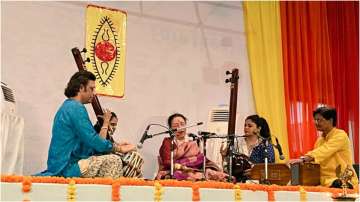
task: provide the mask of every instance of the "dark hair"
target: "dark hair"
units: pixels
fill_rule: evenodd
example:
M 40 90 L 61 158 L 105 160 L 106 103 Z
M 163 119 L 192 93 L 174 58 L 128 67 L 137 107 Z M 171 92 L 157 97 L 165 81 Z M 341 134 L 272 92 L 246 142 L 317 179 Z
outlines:
M 81 85 L 85 87 L 87 86 L 89 80 L 95 81 L 96 79 L 95 75 L 92 73 L 88 71 L 84 70 L 80 70 L 73 75 L 68 83 L 64 93 L 67 98 L 73 97 L 77 95 L 80 89 Z
M 166 122 L 168 122 L 168 126 L 171 127 L 171 122 L 172 122 L 174 118 L 179 117 L 183 118 L 185 121 L 186 122 L 187 122 L 187 118 L 183 115 L 179 113 L 176 113 L 172 114 L 172 115 L 168 117 L 168 121 Z
M 332 124 L 334 126 L 336 126 L 337 118 L 337 113 L 335 108 L 332 108 L 324 106 L 318 108 L 314 111 L 313 112 L 313 118 L 314 116 L 314 119 L 316 114 L 320 114 L 322 116 L 327 120 L 333 119 Z
M 269 126 L 267 122 L 264 118 L 257 115 L 250 115 L 244 120 L 250 120 L 255 123 L 257 127 L 261 127 L 260 132 L 260 136 L 264 138 L 270 138 L 271 135 Z
M 103 120 L 101 117 L 96 123 L 94 126 L 95 131 L 98 133 L 100 133 L 101 128 L 103 125 Z M 110 120 L 113 118 L 117 118 L 117 115 L 113 112 L 110 113 L 112 114 Z

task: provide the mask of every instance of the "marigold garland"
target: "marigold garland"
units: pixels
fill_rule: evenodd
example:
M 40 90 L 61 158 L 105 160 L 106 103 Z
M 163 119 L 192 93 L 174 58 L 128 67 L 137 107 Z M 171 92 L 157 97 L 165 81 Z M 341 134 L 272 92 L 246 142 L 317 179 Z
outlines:
M 156 202 L 160 202 L 162 199 L 164 190 L 163 189 L 161 184 L 157 181 L 155 181 L 154 186 L 154 201 Z
M 31 190 L 32 186 L 31 177 L 26 176 L 25 178 L 25 175 L 22 179 L 22 184 L 23 200 L 25 202 L 29 202 L 30 200 L 28 194 Z
M 113 202 L 120 201 L 120 184 L 119 180 L 117 180 L 113 182 L 112 187 L 112 200 Z
M 76 199 L 76 184 L 75 180 L 70 180 L 70 181 L 67 188 L 67 200 L 70 201 L 75 201 Z
M 200 188 L 198 184 L 194 183 L 192 187 L 192 201 L 200 201 L 200 195 L 199 188 Z
M 236 202 L 240 202 L 242 201 L 241 190 L 239 185 L 237 183 L 236 186 L 235 184 L 233 188 L 234 190 L 234 201 Z
M 22 182 L 27 181 L 23 189 L 30 191 L 31 189 L 31 183 L 50 183 L 69 184 L 72 179 L 76 184 L 98 184 L 113 185 L 113 201 L 120 201 L 120 193 L 118 196 L 114 188 L 117 186 L 119 191 L 120 185 L 145 186 L 154 186 L 154 181 L 150 181 L 142 179 L 132 178 L 121 178 L 117 180 L 114 180 L 110 178 L 75 178 L 53 177 L 30 177 L 11 175 L 1 175 L 1 182 Z M 200 200 L 199 188 L 234 189 L 234 184 L 225 182 L 209 181 L 196 182 L 188 181 L 166 180 L 161 180 L 157 182 L 159 182 L 162 186 L 183 187 L 192 187 L 193 191 L 193 197 L 194 201 Z M 268 192 L 268 197 L 269 201 L 275 200 L 274 191 L 300 191 L 300 186 L 283 186 L 275 185 L 267 186 L 269 185 L 251 184 L 238 184 L 241 190 L 264 191 Z M 301 187 L 304 191 L 304 194 L 308 194 L 305 192 L 328 192 L 333 195 L 337 195 L 342 192 L 342 189 L 330 188 L 318 186 L 303 186 Z M 359 189 L 352 189 L 354 190 L 349 189 L 348 192 L 350 194 L 359 193 Z

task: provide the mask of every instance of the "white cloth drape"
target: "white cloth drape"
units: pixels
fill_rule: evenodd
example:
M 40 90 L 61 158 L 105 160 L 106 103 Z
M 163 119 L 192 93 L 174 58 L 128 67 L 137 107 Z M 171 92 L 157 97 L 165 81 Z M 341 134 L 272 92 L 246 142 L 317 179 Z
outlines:
M 21 175 L 23 172 L 24 150 L 24 137 L 23 133 L 24 127 L 24 118 L 9 113 L 1 112 L 0 127 L 1 125 L 1 146 L 2 144 L 1 153 L 1 174 L 14 174 Z

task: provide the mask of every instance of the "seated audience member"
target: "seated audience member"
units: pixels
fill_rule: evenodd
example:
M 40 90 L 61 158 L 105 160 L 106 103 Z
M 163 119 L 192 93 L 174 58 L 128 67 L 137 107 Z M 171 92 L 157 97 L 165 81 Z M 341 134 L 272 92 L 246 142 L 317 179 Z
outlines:
M 337 117 L 335 108 L 321 107 L 316 109 L 313 113 L 316 129 L 322 133 L 315 143 L 314 149 L 298 159 L 294 159 L 290 161 L 290 163 L 313 162 L 320 164 L 320 182 L 322 186 L 338 188 L 342 187 L 342 181 L 337 177 L 336 173 L 336 169 L 340 167 L 342 173 L 348 167 L 350 167 L 354 175 L 348 184 L 348 188 L 353 188 L 353 186 L 358 184 L 358 179 L 356 174 L 353 168 L 352 155 L 350 147 L 351 143 L 346 132 L 340 129 L 336 128 Z
M 51 141 L 48 154 L 47 170 L 35 175 L 44 176 L 82 177 L 107 177 L 118 178 L 122 176 L 122 162 L 119 156 L 112 154 L 96 156 L 91 156 L 93 151 L 101 153 L 109 153 L 112 151 L 121 151 L 119 146 L 105 139 L 105 137 L 98 134 L 94 129 L 84 105 L 92 102 L 95 92 L 95 75 L 88 71 L 82 70 L 74 74 L 69 81 L 65 90 L 65 95 L 68 99 L 65 100 L 56 113 L 53 124 Z M 111 113 L 105 111 L 105 117 L 111 118 Z
M 204 178 L 202 169 L 203 165 L 204 155 L 200 151 L 200 149 L 195 141 L 189 141 L 186 134 L 186 129 L 175 131 L 174 143 L 174 175 L 173 177 L 179 180 L 199 180 Z M 161 179 L 168 178 L 170 173 L 170 162 L 171 138 L 167 137 L 163 141 L 159 151 L 160 156 L 159 159 L 159 171 L 156 179 Z M 225 181 L 227 176 L 226 174 L 220 171 L 216 164 L 206 159 L 206 170 L 205 174 L 207 180 L 214 180 Z M 186 126 L 187 120 L 185 116 L 177 113 L 172 115 L 168 119 L 168 124 L 171 129 L 175 129 L 180 128 Z

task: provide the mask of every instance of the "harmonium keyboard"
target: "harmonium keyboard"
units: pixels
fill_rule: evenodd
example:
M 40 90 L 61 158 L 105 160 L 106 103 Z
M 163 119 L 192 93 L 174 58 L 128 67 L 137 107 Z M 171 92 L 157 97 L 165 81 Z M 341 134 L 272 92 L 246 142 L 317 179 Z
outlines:
M 320 185 L 320 168 L 319 164 L 307 163 L 292 164 L 290 167 L 286 164 L 276 163 L 268 164 L 268 182 L 266 183 L 281 185 L 294 185 L 315 186 Z M 258 180 L 261 184 L 265 182 L 265 164 L 255 164 L 251 171 L 250 178 L 254 180 Z

